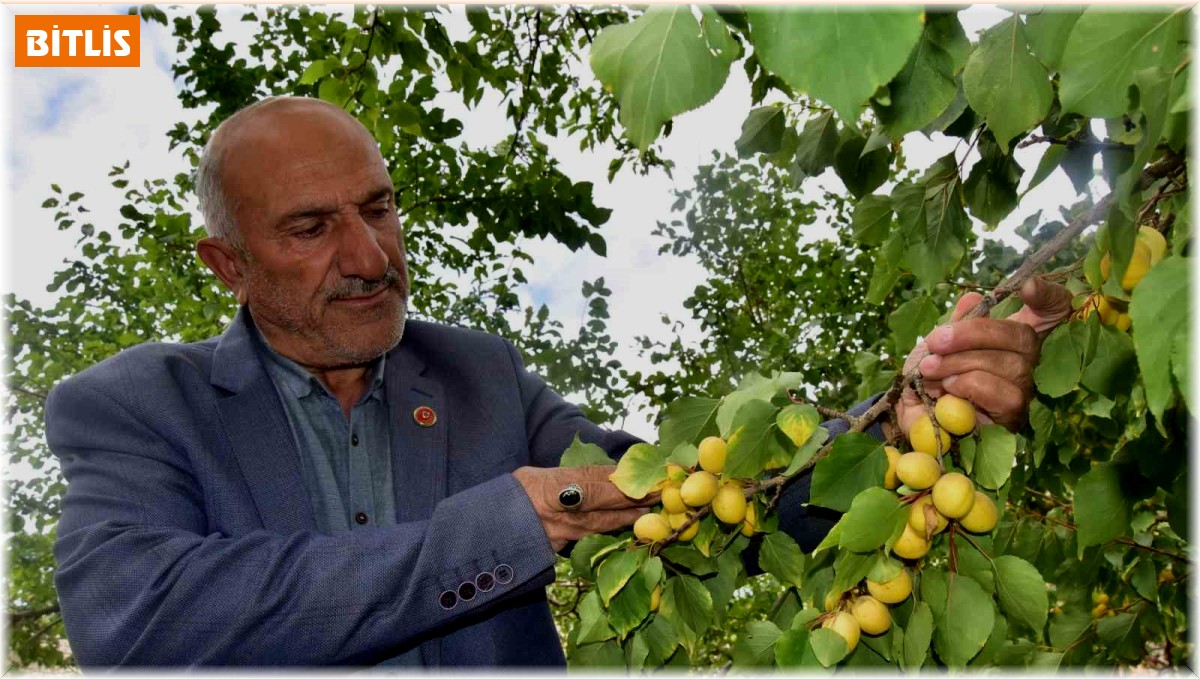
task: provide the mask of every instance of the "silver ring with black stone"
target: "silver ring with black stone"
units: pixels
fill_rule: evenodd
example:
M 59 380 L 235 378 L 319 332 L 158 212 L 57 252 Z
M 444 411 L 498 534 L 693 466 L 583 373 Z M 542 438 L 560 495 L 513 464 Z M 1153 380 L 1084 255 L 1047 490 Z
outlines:
M 558 500 L 561 506 L 567 511 L 577 511 L 581 508 L 585 498 L 585 494 L 581 486 L 575 483 L 570 483 L 558 493 Z

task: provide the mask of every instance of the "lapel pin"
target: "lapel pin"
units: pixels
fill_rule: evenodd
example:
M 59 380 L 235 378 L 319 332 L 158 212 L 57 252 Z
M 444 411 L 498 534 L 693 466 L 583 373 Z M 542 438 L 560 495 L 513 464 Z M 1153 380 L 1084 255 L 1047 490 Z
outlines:
M 416 423 L 420 426 L 426 428 L 433 426 L 437 420 L 437 416 L 434 410 L 427 406 L 420 406 L 413 411 L 413 417 Z

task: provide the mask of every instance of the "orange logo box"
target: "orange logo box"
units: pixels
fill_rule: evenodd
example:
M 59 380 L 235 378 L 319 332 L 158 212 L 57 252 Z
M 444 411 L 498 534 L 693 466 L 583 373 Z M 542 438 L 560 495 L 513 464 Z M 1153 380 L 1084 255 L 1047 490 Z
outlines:
M 140 67 L 140 28 L 139 17 L 135 15 L 15 15 L 15 67 Z

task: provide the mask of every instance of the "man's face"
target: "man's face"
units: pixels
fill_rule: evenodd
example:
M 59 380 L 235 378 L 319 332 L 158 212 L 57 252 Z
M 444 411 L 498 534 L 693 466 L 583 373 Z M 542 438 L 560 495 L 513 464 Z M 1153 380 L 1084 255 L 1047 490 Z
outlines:
M 373 139 L 353 120 L 319 105 L 303 104 L 261 114 L 237 129 L 227 153 L 222 175 L 235 209 L 236 220 L 246 252 L 241 261 L 242 286 L 235 290 L 274 349 L 305 366 L 327 369 L 365 364 L 391 349 L 402 336 L 409 288 L 402 235 L 393 199 L 393 185 Z

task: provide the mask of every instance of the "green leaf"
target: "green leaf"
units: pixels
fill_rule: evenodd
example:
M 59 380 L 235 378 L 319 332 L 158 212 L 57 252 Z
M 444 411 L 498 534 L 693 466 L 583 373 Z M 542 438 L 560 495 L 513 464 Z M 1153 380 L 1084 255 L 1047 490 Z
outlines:
M 926 23 L 919 42 L 909 55 L 906 64 L 888 86 L 890 105 L 876 107 L 880 119 L 893 139 L 899 139 L 909 132 L 920 130 L 932 122 L 954 102 L 959 88 L 954 78 L 965 64 L 972 47 L 955 13 L 930 13 L 926 14 Z
M 619 119 L 626 129 L 626 135 L 637 148 L 644 150 L 659 136 L 663 124 L 672 118 L 707 103 L 720 91 L 726 80 L 737 47 L 716 14 L 705 14 L 705 21 L 716 25 L 703 32 L 689 5 L 651 7 L 642 16 L 627 24 L 613 24 L 602 30 L 591 45 L 590 62 L 597 79 L 613 93 L 619 104 Z
M 881 443 L 870 435 L 851 432 L 838 437 L 835 441 L 831 453 L 815 465 L 812 477 L 810 503 L 843 512 L 849 510 L 855 496 L 864 489 L 880 485 L 887 468 L 887 460 Z
M 846 591 L 859 584 L 864 577 L 872 571 L 883 555 L 877 552 L 863 554 L 844 550 L 837 554 L 834 564 L 835 576 L 830 587 L 834 591 Z
M 1158 606 L 1159 600 L 1157 589 L 1157 574 L 1154 564 L 1150 559 L 1144 557 L 1139 559 L 1133 570 L 1130 583 L 1139 595 Z
M 838 176 L 853 195 L 860 198 L 868 194 L 883 184 L 889 176 L 892 153 L 889 147 L 885 146 L 871 151 L 866 151 L 867 139 L 848 129 L 841 137 L 834 159 L 834 169 Z
M 1114 398 L 1117 394 L 1127 393 L 1136 375 L 1134 346 L 1129 334 L 1105 325 L 1097 327 L 1096 342 L 1092 356 L 1085 366 L 1079 383 L 1093 392 Z
M 774 665 L 775 655 L 774 647 L 783 632 L 774 624 L 767 621 L 749 621 L 739 633 L 732 657 L 733 665 L 738 668 L 747 667 L 770 667 Z
M 864 490 L 855 497 L 848 512 L 841 521 L 842 527 L 839 544 L 844 549 L 857 552 L 867 552 L 883 546 L 907 519 L 909 506 L 901 504 L 894 493 L 881 487 L 875 487 Z
M 666 462 L 676 464 L 687 469 L 695 467 L 698 462 L 698 447 L 690 443 L 681 443 L 675 447 L 671 454 L 667 458 Z
M 637 633 L 642 634 L 648 648 L 648 654 L 646 660 L 648 666 L 659 666 L 665 663 L 679 645 L 678 637 L 671 623 L 662 616 L 654 616 L 649 624 Z
M 697 578 L 683 575 L 669 579 L 660 603 L 659 614 L 668 619 L 682 635 L 691 634 L 698 638 L 708 629 L 712 621 L 712 602 L 710 593 Z
M 1087 326 L 1082 323 L 1064 323 L 1055 328 L 1043 343 L 1038 365 L 1034 371 L 1034 377 L 1038 390 L 1047 396 L 1058 397 L 1074 391 L 1078 386 L 1082 371 L 1082 363 L 1087 341 Z
M 922 33 L 922 13 L 919 9 L 874 7 L 868 10 L 833 6 L 815 7 L 792 6 L 781 12 L 776 7 L 747 9 L 751 40 L 759 60 L 766 69 L 780 77 L 794 89 L 812 96 L 831 105 L 845 122 L 852 124 L 860 116 L 862 104 L 881 86 L 889 82 L 902 68 Z
M 663 419 L 659 426 L 659 444 L 662 449 L 674 451 L 679 444 L 685 443 L 696 444 L 704 438 L 717 433 L 716 414 L 721 401 L 716 399 L 693 397 L 684 397 L 670 403 L 665 409 Z
M 1161 419 L 1164 412 L 1173 400 L 1174 386 L 1183 387 L 1186 383 L 1189 314 L 1180 311 L 1189 309 L 1189 289 L 1188 258 L 1172 257 L 1162 260 L 1150 270 L 1133 292 L 1129 312 L 1133 325 L 1133 342 L 1145 387 L 1147 405 L 1157 419 Z M 1177 382 L 1172 382 L 1173 366 Z
M 572 442 L 564 453 L 560 461 L 559 467 L 575 467 L 593 465 L 612 465 L 613 461 L 599 445 L 582 443 L 577 432 Z
M 832 111 L 827 111 L 809 120 L 798 137 L 793 163 L 795 172 L 799 172 L 800 178 L 818 175 L 833 163 L 839 140 L 836 123 Z
M 980 440 L 977 445 L 973 437 L 965 437 L 959 441 L 965 467 L 979 486 L 994 490 L 998 489 L 1007 482 L 1012 471 L 1016 455 L 1017 443 L 1016 436 L 1001 425 L 990 424 L 980 427 Z
M 777 408 L 768 401 L 752 400 L 743 405 L 738 411 L 731 425 L 732 433 L 728 440 L 728 451 L 723 475 L 727 478 L 746 479 L 759 477 L 769 460 L 781 451 L 779 442 L 775 435 Z
M 650 613 L 650 598 L 653 587 L 648 585 L 640 572 L 629 578 L 628 583 L 615 594 L 608 603 L 609 611 L 609 622 L 616 632 L 619 638 L 623 639 L 639 625 Z M 608 560 L 600 567 L 603 569 Z
M 827 668 L 835 665 L 845 658 L 849 652 L 845 639 L 832 629 L 818 628 L 809 633 L 809 642 L 818 661 L 822 666 Z
M 1047 590 L 1043 577 L 1033 565 L 1015 556 L 1005 555 L 996 558 L 993 562 L 996 590 L 1002 608 L 1010 620 L 1020 621 L 1035 633 L 1035 640 L 1042 640 L 1049 609 Z
M 1115 616 L 1102 618 L 1096 623 L 1097 635 L 1106 647 L 1118 657 L 1127 660 L 1134 661 L 1143 657 L 1145 652 L 1143 646 L 1140 621 L 1142 608 L 1135 612 L 1128 612 L 1120 613 Z
M 940 659 L 951 667 L 963 667 L 981 650 L 989 637 L 994 623 L 994 610 L 991 599 L 975 580 L 965 577 L 951 577 L 947 583 L 945 598 L 929 602 L 935 621 L 934 644 Z M 930 577 L 927 571 L 921 583 L 924 589 L 924 578 Z
M 321 81 L 318 90 L 318 97 L 343 109 L 350 102 L 352 95 L 351 87 L 347 81 L 335 78 L 328 78 Z
M 593 575 L 593 564 L 594 558 L 617 548 L 620 541 L 612 536 L 599 534 L 582 537 L 571 550 L 572 567 L 576 573 L 590 579 Z
M 1053 71 L 1058 69 L 1070 34 L 1083 8 L 1078 6 L 1045 7 L 1039 12 L 1027 15 L 1025 21 L 1025 33 L 1030 47 L 1034 53 L 1045 66 Z
M 310 85 L 338 69 L 341 65 L 340 60 L 335 57 L 330 57 L 319 61 L 315 61 L 307 67 L 298 80 L 298 84 L 303 85 Z
M 740 157 L 746 157 L 756 153 L 773 153 L 779 150 L 786 127 L 786 118 L 783 107 L 779 104 L 752 109 L 742 125 L 741 135 L 735 143 L 735 147 Z
M 920 295 L 899 306 L 888 318 L 888 327 L 892 331 L 896 349 L 896 355 L 906 355 L 915 347 L 918 337 L 927 333 L 934 327 L 940 315 L 940 311 L 934 304 L 928 295 Z
M 593 591 L 585 595 L 581 601 L 578 609 L 579 615 L 579 622 L 577 626 L 576 643 L 579 646 L 590 643 L 614 638 L 616 634 L 609 624 L 598 593 Z
M 904 234 L 899 230 L 894 230 L 883 247 L 877 251 L 874 263 L 874 270 L 869 286 L 866 301 L 871 304 L 881 304 L 891 293 L 900 275 L 897 265 L 903 258 L 904 246 Z
M 889 234 L 893 220 L 893 214 L 890 197 L 872 194 L 864 197 L 856 204 L 851 223 L 851 229 L 855 240 L 863 245 L 881 245 Z
M 970 107 L 983 116 L 1002 150 L 1007 151 L 1010 140 L 1022 135 L 1039 123 L 1049 112 L 1053 99 L 1053 93 L 1046 69 L 1029 50 L 1022 23 L 1015 14 L 983 33 L 963 72 L 963 85 Z
M 825 428 L 818 427 L 816 432 L 810 437 L 808 441 L 795 452 L 790 463 L 782 475 L 788 477 L 795 475 L 804 465 L 810 461 L 813 457 L 823 446 L 828 437 L 828 432 Z
M 1017 191 L 1023 169 L 995 143 L 990 133 L 984 133 L 979 140 L 980 159 L 974 166 L 964 186 L 967 206 L 975 217 L 983 222 L 990 228 L 994 228 L 1017 207 L 1018 199 Z
M 773 382 L 765 378 L 755 375 L 761 379 L 752 383 L 740 385 L 738 389 L 725 397 L 718 408 L 715 419 L 719 435 L 728 439 L 734 430 L 733 423 L 740 410 L 746 403 L 756 400 L 768 402 L 775 396 L 776 389 Z
M 820 416 L 815 407 L 809 404 L 791 404 L 778 411 L 776 418 L 776 423 L 778 427 L 791 441 L 795 446 L 802 446 L 809 441 L 821 421 Z
M 1081 558 L 1084 549 L 1091 545 L 1103 544 L 1127 532 L 1130 518 L 1130 503 L 1122 489 L 1120 466 L 1103 462 L 1095 466 L 1087 473 L 1081 477 L 1075 487 L 1074 502 L 1078 549 Z
M 764 571 L 773 575 L 783 584 L 799 587 L 803 586 L 803 579 L 805 559 L 804 554 L 793 538 L 781 531 L 768 534 L 764 537 L 759 554 L 759 565 Z
M 596 578 L 597 590 L 604 604 L 608 605 L 616 594 L 629 582 L 632 577 L 641 567 L 646 554 L 646 550 L 635 550 L 631 551 L 619 551 L 607 557 L 596 569 Z
M 660 448 L 644 443 L 638 443 L 631 446 L 618 462 L 616 471 L 610 476 L 610 480 L 627 496 L 634 499 L 641 499 L 651 492 L 658 483 L 666 478 L 665 457 Z
M 1186 40 L 1186 18 L 1181 12 L 1164 13 L 1160 11 L 1114 11 L 1105 7 L 1088 7 L 1073 26 L 1062 55 L 1059 95 L 1063 110 L 1095 118 L 1116 118 L 1126 113 L 1129 107 L 1129 87 L 1134 84 L 1135 74 L 1144 69 L 1159 66 L 1170 72 L 1179 63 Z
M 905 629 L 902 666 L 905 670 L 914 671 L 923 665 L 933 636 L 933 616 L 929 606 L 923 600 L 915 604 L 911 615 Z
M 776 642 L 774 651 L 776 665 L 781 668 L 808 667 L 821 667 L 810 644 L 810 631 L 803 627 L 794 626 L 788 630 L 784 630 Z
M 569 658 L 569 664 L 573 667 L 596 667 L 623 668 L 625 664 L 625 658 L 619 646 L 614 641 L 606 641 L 599 643 L 579 644 Z

